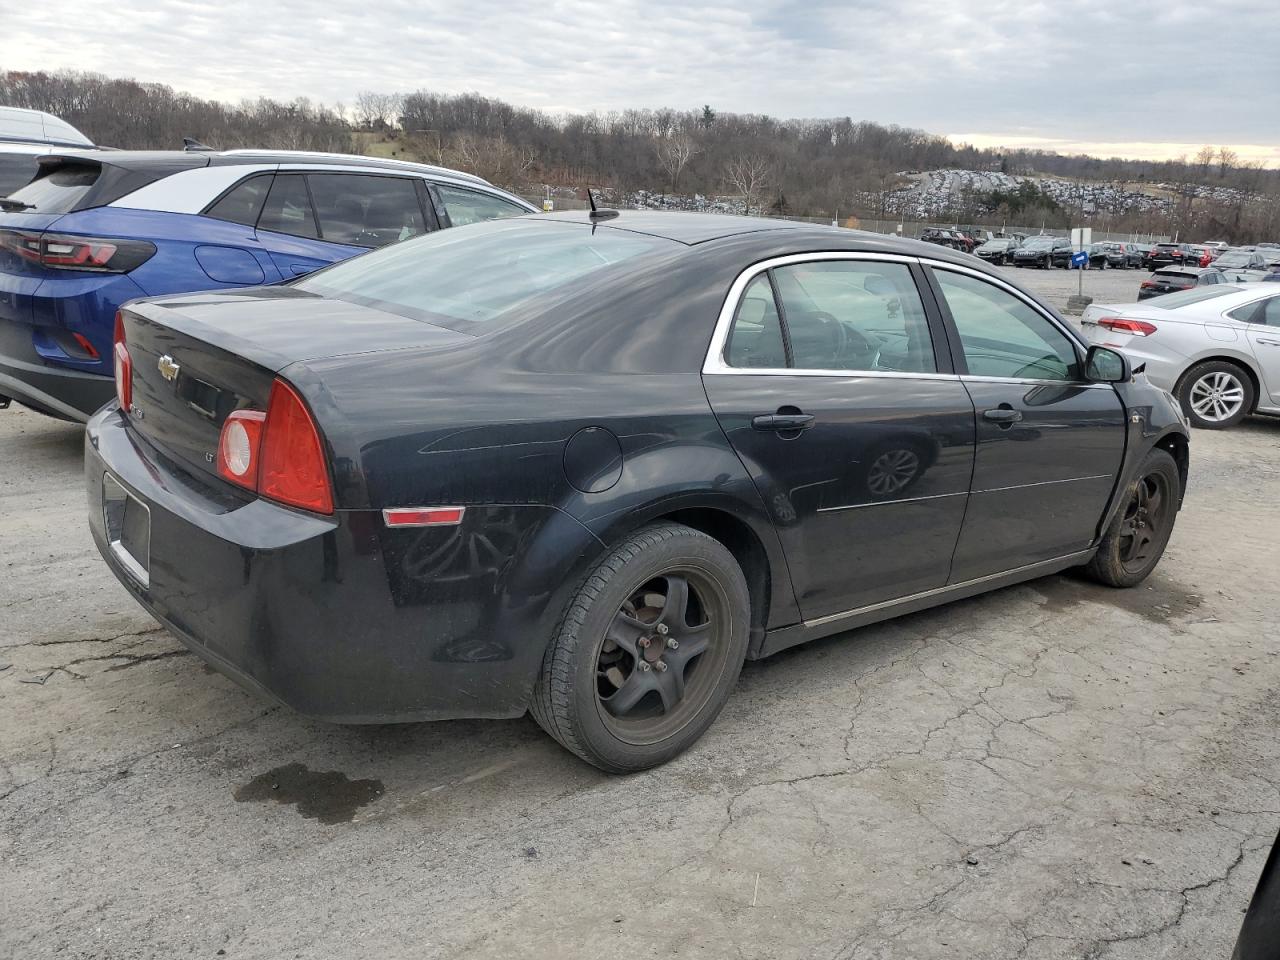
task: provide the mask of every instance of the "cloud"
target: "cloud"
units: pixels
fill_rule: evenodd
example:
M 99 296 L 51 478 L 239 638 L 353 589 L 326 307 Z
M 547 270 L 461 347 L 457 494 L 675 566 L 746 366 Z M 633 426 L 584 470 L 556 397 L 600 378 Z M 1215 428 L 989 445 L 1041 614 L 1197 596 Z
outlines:
M 350 102 L 360 89 L 472 91 L 551 111 L 611 110 L 632 106 L 700 107 L 792 117 L 850 116 L 941 132 L 967 129 L 966 138 L 1043 138 L 1073 144 L 1140 144 L 1144 150 L 1189 143 L 1242 144 L 1269 151 L 1280 144 L 1268 97 L 1280 84 L 1280 69 L 1267 16 L 1252 0 L 1216 0 L 1211 15 L 1201 6 L 1166 5 L 1157 12 L 1111 0 L 983 0 L 857 0 L 781 0 L 693 5 L 673 0 L 551 0 L 538 4 L 483 0 L 464 5 L 438 0 L 389 0 L 357 7 L 290 0 L 229 0 L 214 4 L 181 0 L 116 0 L 110 18 L 69 18 L 65 7 L 12 3 L 4 15 L 6 45 L 0 63 L 5 69 L 81 69 L 166 83 L 202 96 L 233 100 L 265 96 Z

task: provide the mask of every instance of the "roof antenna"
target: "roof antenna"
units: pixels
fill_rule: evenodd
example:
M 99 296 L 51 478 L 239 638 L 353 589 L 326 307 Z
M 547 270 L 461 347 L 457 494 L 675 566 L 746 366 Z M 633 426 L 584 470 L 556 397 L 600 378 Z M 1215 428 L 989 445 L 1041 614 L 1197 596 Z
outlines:
M 210 147 L 191 137 L 183 137 L 183 150 L 189 152 L 214 151 L 214 148 Z
M 598 208 L 590 187 L 588 187 L 587 191 L 590 204 L 590 210 L 589 217 L 593 223 L 600 220 L 614 219 L 619 216 L 619 210 L 608 208 Z

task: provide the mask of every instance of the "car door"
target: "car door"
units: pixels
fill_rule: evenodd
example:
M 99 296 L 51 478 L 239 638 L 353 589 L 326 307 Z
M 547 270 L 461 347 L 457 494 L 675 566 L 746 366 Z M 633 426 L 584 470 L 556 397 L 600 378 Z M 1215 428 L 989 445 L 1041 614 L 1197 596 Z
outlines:
M 964 513 L 974 453 L 974 412 L 967 393 L 953 371 L 938 315 L 916 286 L 923 276 L 910 258 L 848 254 L 805 254 L 758 264 L 739 277 L 728 297 L 703 374 L 707 393 L 721 427 L 751 475 L 777 527 L 804 619 L 814 621 L 945 585 Z
M 1123 458 L 1126 432 L 1125 410 L 1113 386 L 1083 380 L 1083 349 L 1058 321 L 1015 289 L 975 271 L 938 264 L 930 268 L 940 305 L 958 348 L 955 364 L 976 408 L 977 444 L 971 494 L 951 573 L 953 584 L 1073 554 L 1087 548 L 1094 540 Z
M 1280 292 L 1256 302 L 1241 310 L 1232 311 L 1232 316 L 1245 321 L 1248 325 L 1246 334 L 1264 381 L 1260 404 L 1268 406 L 1280 406 Z

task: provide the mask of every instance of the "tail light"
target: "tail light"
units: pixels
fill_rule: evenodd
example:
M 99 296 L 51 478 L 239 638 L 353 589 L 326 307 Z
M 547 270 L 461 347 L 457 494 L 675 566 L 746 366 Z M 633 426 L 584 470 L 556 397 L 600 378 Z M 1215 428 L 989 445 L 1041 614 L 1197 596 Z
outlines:
M 218 472 L 224 479 L 278 502 L 326 514 L 333 513 L 333 501 L 327 466 L 318 429 L 304 402 L 291 385 L 277 378 L 272 385 L 266 412 L 245 410 L 233 412 L 224 422 L 220 436 L 217 462 Z
M 122 315 L 118 310 L 115 317 L 113 344 L 114 375 L 117 399 L 122 410 L 128 413 L 132 406 L 132 365 L 126 342 Z
M 1113 332 L 1124 333 L 1144 337 L 1154 334 L 1158 328 L 1152 323 L 1146 321 L 1121 318 L 1106 318 L 1098 320 L 1098 325 Z
M 0 231 L 0 248 L 8 250 L 24 260 L 51 269 L 87 272 L 127 273 L 149 260 L 156 252 L 155 244 L 145 240 L 113 239 L 55 234 L 30 234 L 14 231 Z
M 1156 287 L 1157 285 L 1155 282 L 1147 280 L 1149 281 L 1142 281 L 1140 284 L 1140 288 L 1147 289 L 1151 289 Z

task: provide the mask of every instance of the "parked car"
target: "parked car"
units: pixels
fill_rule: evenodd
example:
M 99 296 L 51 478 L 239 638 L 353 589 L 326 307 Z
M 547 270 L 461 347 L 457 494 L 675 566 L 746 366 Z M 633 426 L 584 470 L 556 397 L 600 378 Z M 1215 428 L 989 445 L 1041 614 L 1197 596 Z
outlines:
M 943 228 L 926 228 L 922 231 L 919 239 L 928 243 L 932 243 L 958 250 L 967 251 L 970 247 L 957 231 Z
M 1017 248 L 1018 242 L 1012 238 L 1005 237 L 987 240 L 973 251 L 977 256 L 984 260 L 997 265 L 1004 265 L 1010 261 L 1014 252 Z
M 1057 266 L 1065 268 L 1069 267 L 1073 250 L 1069 238 L 1038 236 L 1030 238 L 1014 251 L 1013 264 L 1018 267 L 1035 266 L 1047 269 Z
M 1141 282 L 1138 294 L 1138 301 L 1160 296 L 1198 286 L 1207 286 L 1226 283 L 1227 279 L 1221 271 L 1212 268 L 1186 267 L 1172 267 L 1156 270 L 1148 279 Z
M 372 158 L 320 154 L 231 150 L 219 152 L 73 152 L 42 157 L 36 178 L 0 203 L 0 394 L 47 414 L 81 422 L 112 396 L 112 335 L 115 312 L 123 302 L 142 296 L 219 288 L 246 287 L 285 280 L 376 247 L 442 227 L 529 213 L 534 207 L 476 177 L 443 168 Z
M 38 158 L 60 150 L 92 148 L 93 142 L 74 127 L 54 115 L 40 111 L 0 106 L 0 199 L 28 183 L 35 176 Z
M 1268 265 L 1265 256 L 1256 250 L 1232 249 L 1220 254 L 1214 262 L 1215 268 L 1225 271 L 1232 270 L 1266 271 Z
M 1197 265 L 1198 257 L 1193 257 L 1190 244 L 1175 242 L 1161 242 L 1153 245 L 1144 258 L 1143 268 L 1154 270 L 1162 266 L 1170 266 Z
M 1123 269 L 1140 266 L 1141 260 L 1141 255 L 1129 245 L 1123 242 L 1107 241 L 1102 241 L 1091 246 L 1089 267 L 1093 268 L 1097 267 Z
M 1212 266 L 1217 256 L 1217 251 L 1212 248 L 1201 245 L 1193 245 L 1190 249 L 1190 262 L 1202 267 Z
M 1277 837 L 1265 864 L 1244 917 L 1231 960 L 1280 960 L 1280 837 Z
M 1146 364 L 1146 375 L 1153 383 L 1177 395 L 1193 426 L 1209 428 L 1231 427 L 1253 412 L 1280 413 L 1280 289 L 1262 284 L 1225 284 L 1190 289 L 1138 304 L 1092 304 L 1082 315 L 1082 328 L 1091 342 L 1122 350 L 1134 364 Z
M 607 771 L 641 770 L 677 755 L 707 730 L 731 691 L 742 663 L 805 641 L 1077 565 L 1116 587 L 1138 584 L 1160 560 L 1187 480 L 1187 432 L 1170 397 L 1133 375 L 1121 353 L 1094 349 L 1050 308 L 971 257 L 913 241 L 781 221 L 700 214 L 604 211 L 519 218 L 416 238 L 275 287 L 142 299 L 122 308 L 116 341 L 119 399 L 89 420 L 85 441 L 90 527 L 106 562 L 138 601 L 210 664 L 304 713 L 345 723 L 520 715 L 527 710 L 566 748 Z

